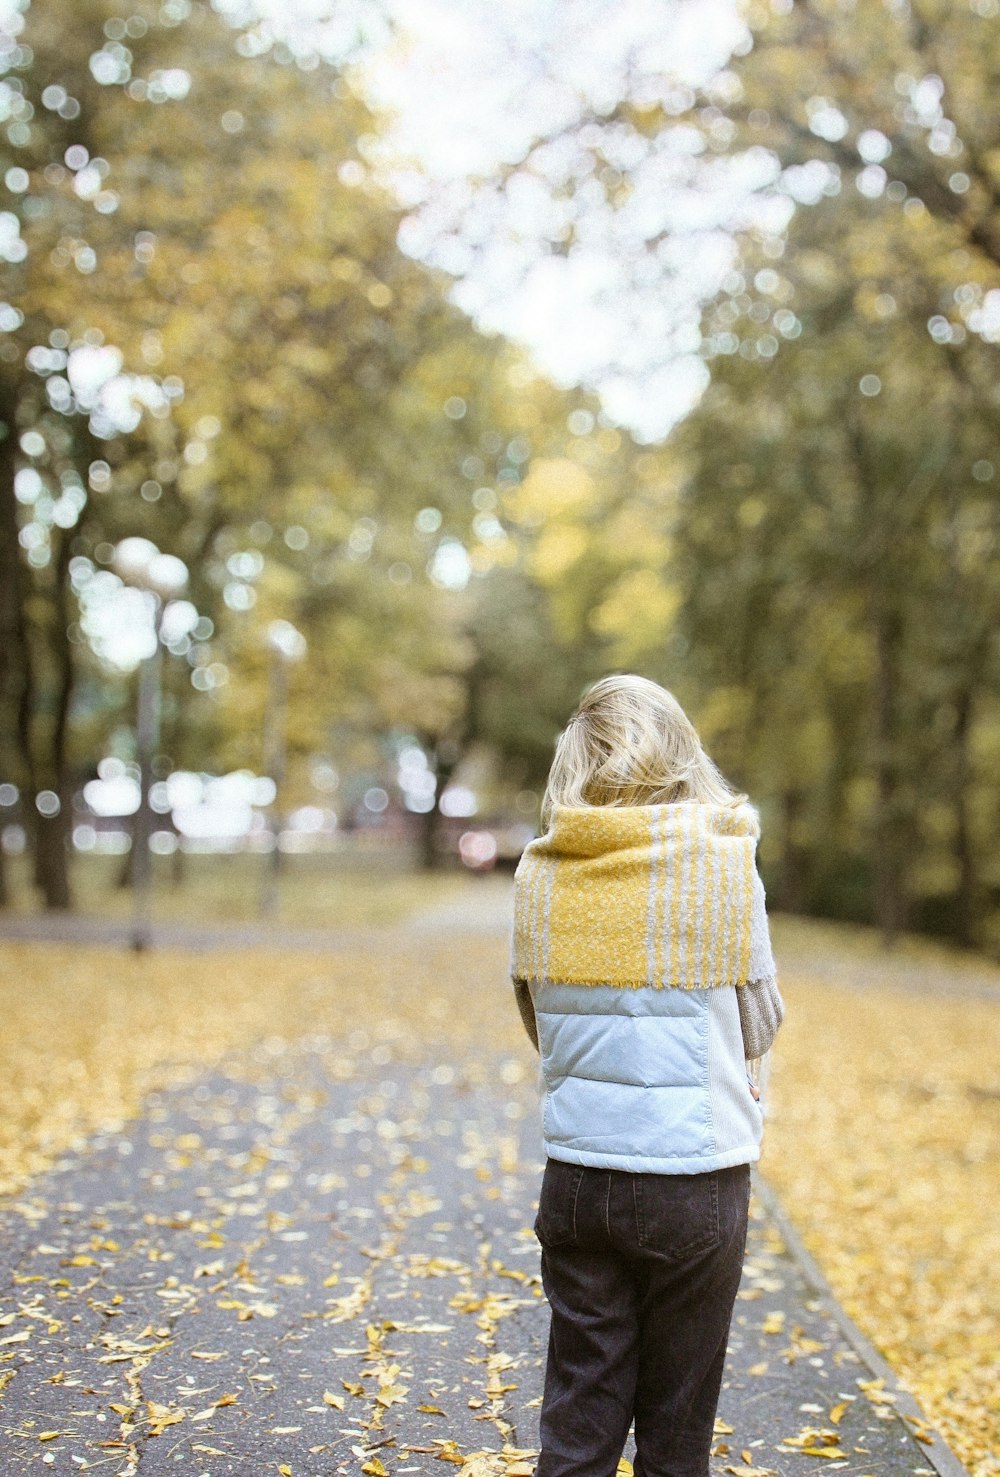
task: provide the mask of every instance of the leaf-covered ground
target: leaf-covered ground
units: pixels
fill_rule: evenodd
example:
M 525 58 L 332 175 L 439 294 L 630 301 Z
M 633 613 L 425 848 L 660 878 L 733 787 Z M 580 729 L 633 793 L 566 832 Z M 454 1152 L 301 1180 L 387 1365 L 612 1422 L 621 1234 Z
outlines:
M 284 1047 L 273 1040 L 185 1085 L 154 1093 L 126 1133 L 98 1135 L 66 1170 L 39 1178 L 0 1215 L 4 1249 L 0 1313 L 0 1439 L 5 1477 L 26 1470 L 109 1470 L 122 1477 L 193 1471 L 200 1477 L 355 1477 L 393 1477 L 458 1468 L 458 1477 L 528 1477 L 534 1466 L 547 1322 L 530 1219 L 541 1171 L 531 1077 L 520 1055 L 454 1064 L 428 1041 L 423 1061 L 406 1060 L 393 1044 L 357 1026 L 339 1040 L 317 1035 Z M 846 1477 L 930 1477 L 924 1426 L 904 1421 L 893 1394 L 867 1372 L 827 1311 L 815 1301 L 765 1213 L 757 1207 L 736 1311 L 714 1449 L 717 1477 L 808 1477 L 818 1458 Z
M 775 942 L 788 1010 L 772 1072 L 772 1110 L 762 1167 L 848 1312 L 913 1391 L 958 1454 L 979 1477 L 1000 1472 L 1000 1220 L 997 1213 L 1000 1149 L 1000 968 L 926 944 L 913 943 L 886 957 L 861 930 L 779 922 Z
M 406 1083 L 408 1073 L 438 1071 L 454 1087 L 486 1081 L 512 1104 L 512 1123 L 462 1147 L 467 1194 L 514 1205 L 509 1233 L 526 1232 L 533 1171 L 518 1155 L 517 1137 L 531 1116 L 531 1055 L 504 987 L 504 935 L 401 930 L 383 932 L 363 949 L 310 954 L 126 954 L 53 945 L 0 944 L 0 1070 L 6 1108 L 0 1124 L 0 1177 L 38 1257 L 38 1221 L 57 1209 L 33 1197 L 46 1172 L 102 1134 L 112 1156 L 116 1133 L 158 1092 L 184 1093 L 208 1122 L 156 1137 L 155 1124 L 140 1124 L 149 1173 L 170 1188 L 194 1165 L 198 1175 L 175 1207 L 178 1233 L 212 1239 L 212 1213 L 230 1219 L 252 1204 L 273 1241 L 291 1209 L 235 1188 L 288 1171 L 261 1155 L 261 1139 L 233 1146 L 233 1164 L 223 1163 L 226 1134 L 238 1139 L 255 1103 L 273 1101 L 308 1127 L 319 1111 L 305 1086 L 287 1109 L 267 1082 L 290 1052 L 319 1053 L 326 1081 L 353 1079 L 360 1058 L 383 1083 Z M 888 964 L 855 934 L 797 926 L 776 932 L 789 1011 L 774 1075 L 765 1169 L 847 1307 L 905 1378 L 977 1477 L 997 1471 L 998 1418 L 990 1408 L 1000 1334 L 989 1299 L 998 1249 L 988 1206 L 997 1179 L 995 971 L 952 968 L 950 956 L 920 950 Z M 798 1426 L 772 1432 L 767 1451 L 750 1445 L 719 1451 L 719 1471 L 792 1471 L 825 1440 L 829 1465 L 847 1460 L 849 1473 L 916 1471 L 914 1466 L 865 1467 L 863 1435 L 848 1454 L 839 1423 L 855 1418 L 853 1399 L 893 1415 L 877 1390 L 861 1391 L 856 1370 L 824 1399 L 802 1399 Z M 209 1270 L 164 1268 L 153 1292 L 171 1312 L 199 1305 L 215 1282 L 235 1322 L 270 1322 L 254 1303 L 283 1309 L 306 1273 L 299 1266 L 243 1270 L 230 1253 L 239 1236 L 218 1224 L 226 1249 L 192 1245 Z M 747 1359 L 751 1380 L 787 1382 L 789 1368 L 831 1365 L 823 1332 L 778 1318 L 782 1277 L 765 1264 L 749 1284 L 748 1331 L 771 1355 Z M 98 1286 L 122 1250 L 106 1208 L 95 1205 L 100 1226 L 64 1210 L 57 1272 L 18 1290 L 30 1313 L 37 1292 L 50 1319 L 90 1276 Z M 221 1425 L 234 1389 L 196 1378 L 190 1400 L 179 1400 L 172 1365 L 169 1389 L 118 1390 L 125 1456 L 132 1436 L 188 1422 L 185 1449 L 193 1458 L 197 1425 Z M 371 1324 L 360 1306 L 347 1308 L 354 1375 L 371 1409 L 395 1410 L 373 1395 L 398 1343 L 389 1307 Z M 375 1195 L 371 1209 L 392 1220 L 377 1194 L 388 1194 L 406 1223 L 422 1218 L 420 1170 L 401 1196 L 364 1173 L 367 1153 L 350 1185 Z M 366 1255 L 351 1241 L 352 1265 L 324 1296 L 351 1299 L 363 1284 Z M 161 1340 L 152 1318 L 130 1333 L 141 1347 L 120 1362 L 130 1368 Z M 330 1383 L 310 1403 L 336 1411 L 357 1397 Z M 443 1230 L 442 1256 L 471 1269 L 476 1247 L 459 1248 Z M 44 1423 L 28 1432 L 42 1456 L 63 1449 Z M 401 1469 L 358 1437 L 370 1471 Z M 22 1347 L 0 1343 L 0 1391 Z M 532 1287 L 494 1273 L 502 1290 L 533 1298 Z M 147 1248 L 155 1264 L 169 1248 L 154 1225 Z M 23 1311 L 0 1330 L 0 1341 L 24 1332 Z M 116 1310 L 109 1298 L 97 1321 L 113 1331 Z M 440 1459 L 436 1452 L 412 1455 L 417 1471 Z M 391 1103 L 382 1109 L 389 1126 L 407 1116 Z M 489 1295 L 477 1283 L 465 1290 L 472 1301 Z M 295 1477 L 314 1469 L 286 1462 Z M 380 1116 L 369 1111 L 376 1144 Z

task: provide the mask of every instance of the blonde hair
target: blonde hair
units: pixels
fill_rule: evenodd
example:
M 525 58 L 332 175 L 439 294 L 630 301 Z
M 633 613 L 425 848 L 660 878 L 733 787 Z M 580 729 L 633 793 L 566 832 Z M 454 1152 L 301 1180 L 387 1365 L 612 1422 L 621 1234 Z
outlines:
M 696 731 L 674 696 L 661 686 L 639 675 L 609 675 L 590 686 L 558 740 L 542 805 L 542 823 L 547 827 L 553 806 L 622 806 L 669 803 L 690 800 L 726 805 L 744 804 L 748 797 L 733 790 L 703 748 Z

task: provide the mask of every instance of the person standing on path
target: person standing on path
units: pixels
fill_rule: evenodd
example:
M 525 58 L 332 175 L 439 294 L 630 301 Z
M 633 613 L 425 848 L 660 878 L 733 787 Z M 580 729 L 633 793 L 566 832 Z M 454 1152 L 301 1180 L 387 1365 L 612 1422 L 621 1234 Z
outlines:
M 745 1252 L 752 1162 L 758 1158 L 763 1121 L 755 1075 L 783 1017 L 755 853 L 760 824 L 755 809 L 723 779 L 674 696 L 643 677 L 617 674 L 592 685 L 558 740 L 542 808 L 544 834 L 528 845 L 516 871 L 511 968 L 519 1010 L 541 1058 L 546 1163 L 535 1228 L 542 1250 L 542 1280 L 552 1313 L 535 1477 L 613 1477 L 634 1420 L 637 1477 L 707 1477 L 729 1328 Z

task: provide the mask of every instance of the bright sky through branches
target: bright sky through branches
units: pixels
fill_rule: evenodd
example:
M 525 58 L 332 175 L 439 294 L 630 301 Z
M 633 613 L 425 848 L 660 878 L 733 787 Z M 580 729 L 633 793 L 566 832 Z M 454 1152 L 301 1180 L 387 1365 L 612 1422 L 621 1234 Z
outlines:
M 261 51 L 280 39 L 307 68 L 353 63 L 365 93 L 388 121 L 387 131 L 365 142 L 370 164 L 409 211 L 399 237 L 404 251 L 455 276 L 454 300 L 479 323 L 526 345 L 542 370 L 562 385 L 582 384 L 600 391 L 608 414 L 644 439 L 658 440 L 695 404 L 708 378 L 700 349 L 699 303 L 716 291 L 733 259 L 733 233 L 752 222 L 779 233 L 791 204 L 766 193 L 779 170 L 772 156 L 710 157 L 698 129 L 680 122 L 641 145 L 629 130 L 605 127 L 606 116 L 621 98 L 658 103 L 672 94 L 671 112 L 683 113 L 685 91 L 716 76 L 750 39 L 733 0 L 442 0 L 212 0 L 234 28 L 256 30 Z M 610 169 L 623 184 L 612 209 L 602 177 Z M 501 176 L 533 149 L 529 167 Z M 608 165 L 594 170 L 593 151 L 598 145 Z M 13 0 L 0 0 L 0 15 L 13 9 Z
M 747 40 L 733 0 L 573 0 L 513 0 L 500 6 L 484 0 L 390 0 L 398 39 L 370 53 L 362 73 L 369 97 L 396 120 L 376 158 L 410 213 L 400 236 L 403 249 L 456 275 L 455 299 L 483 325 L 525 343 L 543 369 L 564 384 L 582 382 L 599 390 L 609 413 L 647 439 L 658 439 L 695 402 L 707 378 L 699 347 L 698 302 L 717 287 L 732 258 L 732 227 L 745 223 L 747 189 L 766 182 L 766 160 L 691 177 L 700 142 L 689 127 L 643 151 L 622 136 L 617 166 L 630 184 L 626 203 L 612 212 L 596 182 L 582 179 L 578 134 L 581 122 L 604 116 L 623 95 L 651 101 L 710 79 Z M 544 137 L 553 141 L 501 189 L 495 174 Z M 574 181 L 571 199 L 559 187 L 568 177 Z

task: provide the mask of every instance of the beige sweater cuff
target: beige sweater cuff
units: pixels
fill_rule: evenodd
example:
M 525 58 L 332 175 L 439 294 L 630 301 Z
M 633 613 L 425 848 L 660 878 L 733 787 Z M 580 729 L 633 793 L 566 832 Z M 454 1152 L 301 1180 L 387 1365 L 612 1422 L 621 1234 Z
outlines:
M 776 981 L 772 978 L 751 983 L 737 989 L 745 1056 L 749 1060 L 760 1059 L 771 1048 L 784 1015 L 784 1006 Z

